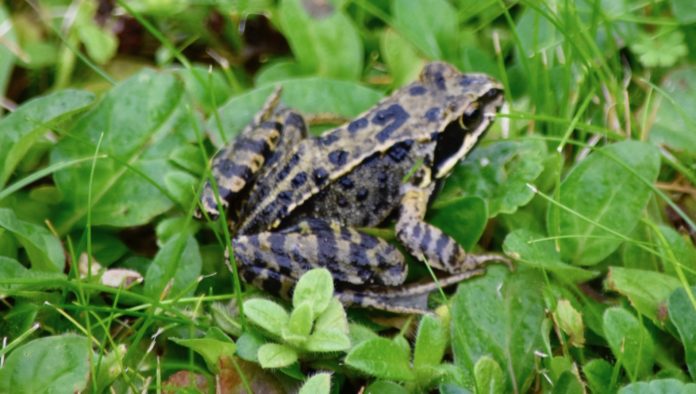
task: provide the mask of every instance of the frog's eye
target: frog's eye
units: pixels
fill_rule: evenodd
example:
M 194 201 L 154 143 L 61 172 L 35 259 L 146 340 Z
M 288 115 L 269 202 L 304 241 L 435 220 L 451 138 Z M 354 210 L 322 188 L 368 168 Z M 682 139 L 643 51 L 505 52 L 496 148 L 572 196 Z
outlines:
M 465 130 L 475 130 L 482 121 L 482 113 L 481 109 L 477 107 L 468 112 L 464 113 L 459 120 L 460 126 Z

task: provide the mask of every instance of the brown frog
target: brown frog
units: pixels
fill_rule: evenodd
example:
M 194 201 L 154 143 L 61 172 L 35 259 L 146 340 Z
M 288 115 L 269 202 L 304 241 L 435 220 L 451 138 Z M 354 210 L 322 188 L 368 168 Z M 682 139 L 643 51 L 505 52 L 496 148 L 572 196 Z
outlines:
M 484 263 L 501 258 L 496 255 L 471 255 L 445 233 L 423 220 L 428 203 L 451 170 L 476 145 L 490 125 L 503 102 L 502 86 L 485 74 L 462 74 L 446 63 L 436 62 L 425 66 L 418 80 L 400 89 L 351 122 L 316 137 L 308 138 L 306 124 L 300 114 L 279 104 L 280 91 L 276 90 L 253 120 L 236 139 L 215 156 L 212 167 L 216 188 L 207 183 L 201 198 L 202 207 L 213 218 L 219 214 L 218 200 L 226 210 L 233 236 L 232 242 L 235 259 L 244 280 L 273 293 L 287 296 L 302 273 L 314 267 L 325 267 L 333 274 L 338 295 L 343 303 L 400 312 L 421 312 L 427 309 L 427 294 L 438 287 L 435 283 L 404 285 L 407 269 L 404 257 L 397 248 L 384 240 L 358 230 L 362 227 L 374 227 L 395 219 L 396 238 L 415 257 L 446 273 L 438 285 L 445 286 L 483 272 Z

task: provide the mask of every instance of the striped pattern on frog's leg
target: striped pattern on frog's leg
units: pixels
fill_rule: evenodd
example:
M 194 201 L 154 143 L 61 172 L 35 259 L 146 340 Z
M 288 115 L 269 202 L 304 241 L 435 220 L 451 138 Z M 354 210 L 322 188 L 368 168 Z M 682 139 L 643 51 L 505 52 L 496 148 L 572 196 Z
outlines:
M 305 272 L 313 268 L 322 267 L 326 268 L 331 272 L 338 288 L 341 283 L 362 286 L 396 286 L 402 284 L 406 278 L 407 270 L 403 255 L 396 248 L 385 241 L 359 232 L 351 228 L 319 219 L 305 219 L 297 224 L 276 232 L 266 232 L 250 235 L 240 235 L 233 239 L 233 248 L 236 261 L 241 270 L 247 271 L 252 283 L 260 282 L 263 288 L 273 287 L 264 283 L 269 280 L 277 282 L 275 272 L 296 281 Z M 256 278 L 257 273 L 264 277 Z
M 234 220 L 240 208 L 240 204 L 257 177 L 267 171 L 266 168 L 277 162 L 290 150 L 290 146 L 294 145 L 306 136 L 306 125 L 300 114 L 278 105 L 280 89 L 276 89 L 262 109 L 237 137 L 215 155 L 212 164 L 212 174 L 215 181 L 223 208 L 231 207 L 230 217 Z M 219 216 L 220 210 L 216 202 L 214 189 L 210 182 L 206 182 L 201 197 L 202 208 L 214 219 Z M 202 213 L 197 212 L 196 216 L 200 218 Z
M 484 269 L 480 268 L 454 274 L 441 278 L 436 282 L 415 283 L 409 284 L 395 288 L 375 288 L 367 290 L 340 289 L 336 291 L 336 295 L 343 304 L 347 306 L 356 306 L 382 310 L 397 313 L 422 314 L 430 312 L 428 305 L 428 298 L 431 293 L 441 288 L 445 288 L 467 279 L 485 273 Z
M 491 261 L 497 261 L 508 262 L 505 257 L 495 254 L 474 255 L 468 253 L 453 239 L 438 228 L 423 221 L 426 212 L 428 200 L 434 188 L 434 182 L 425 187 L 420 187 L 409 184 L 402 185 L 402 197 L 399 217 L 396 226 L 396 235 L 400 242 L 416 257 L 426 262 L 437 269 L 452 273 L 464 272 L 474 270 Z

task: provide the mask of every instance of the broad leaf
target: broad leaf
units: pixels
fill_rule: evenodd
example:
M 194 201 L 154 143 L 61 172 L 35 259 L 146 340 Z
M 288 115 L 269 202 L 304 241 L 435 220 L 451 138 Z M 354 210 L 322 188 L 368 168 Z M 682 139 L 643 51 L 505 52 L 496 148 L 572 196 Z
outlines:
M 632 269 L 617 267 L 611 267 L 607 276 L 606 283 L 607 288 L 620 293 L 627 297 L 635 309 L 642 314 L 648 317 L 658 326 L 664 327 L 667 318 L 666 309 L 666 304 L 669 297 L 680 285 L 679 280 L 671 276 L 657 272 L 644 270 Z
M 498 363 L 489 356 L 482 356 L 476 363 L 474 369 L 474 375 L 476 386 L 476 392 L 480 394 L 501 394 L 505 392 L 505 377 Z
M 289 315 L 283 307 L 272 301 L 263 299 L 251 299 L 244 302 L 244 312 L 250 321 L 269 332 L 278 336 L 282 334 L 283 329 L 288 325 L 289 319 Z
M 10 177 L 20 161 L 35 142 L 53 126 L 83 110 L 94 100 L 94 95 L 88 92 L 73 90 L 62 90 L 43 97 L 33 99 L 25 103 L 14 112 L 0 121 L 0 173 L 0 188 L 2 188 Z
M 661 86 L 668 96 L 659 98 L 656 102 L 659 106 L 650 134 L 650 140 L 657 144 L 664 144 L 674 149 L 696 155 L 696 134 L 694 130 L 696 126 L 696 114 L 692 109 L 696 107 L 696 67 L 689 67 L 676 70 L 667 75 Z M 685 0 L 684 3 L 696 4 L 689 0 Z
M 351 341 L 347 334 L 335 329 L 327 329 L 329 330 L 316 331 L 308 338 L 304 345 L 304 349 L 311 352 L 332 352 L 345 351 L 349 349 L 351 345 Z
M 372 376 L 383 379 L 401 381 L 408 381 L 412 380 L 416 377 L 410 366 L 410 354 L 408 350 L 394 341 L 386 338 L 379 337 L 377 338 L 369 339 L 354 347 L 345 358 L 345 363 L 349 366 Z
M 543 171 L 546 154 L 546 146 L 542 141 L 532 140 L 521 140 L 519 141 L 498 141 L 486 146 L 480 146 L 473 150 L 462 163 L 454 169 L 452 175 L 447 180 L 443 194 L 447 196 L 463 192 L 468 195 L 476 195 L 487 201 L 489 217 L 494 217 L 501 213 L 514 213 L 517 208 L 526 204 L 534 197 L 533 192 L 528 188 L 527 184 L 534 181 Z
M 621 388 L 618 392 L 618 394 L 672 394 L 676 393 L 685 394 L 696 394 L 696 384 L 692 383 L 685 383 L 675 379 L 658 379 L 647 382 L 639 382 L 633 383 Z
M 331 391 L 331 374 L 327 373 L 318 373 L 308 379 L 299 390 L 298 394 L 329 394 Z
M 316 316 L 324 312 L 332 299 L 334 290 L 333 279 L 330 272 L 326 269 L 320 268 L 318 269 L 313 269 L 303 274 L 300 278 L 293 292 L 293 304 L 296 309 L 304 303 L 309 304 L 313 316 Z
M 477 196 L 469 196 L 456 198 L 437 204 L 428 214 L 428 221 L 452 237 L 466 250 L 471 250 L 481 237 L 488 221 L 488 214 L 485 200 Z
M 217 328 L 211 328 L 204 338 L 169 338 L 174 342 L 182 346 L 187 347 L 200 354 L 204 359 L 210 372 L 215 372 L 219 371 L 221 358 L 225 357 L 230 358 L 234 357 L 236 349 L 235 343 Z
M 190 123 L 184 115 L 183 85 L 172 75 L 145 70 L 114 87 L 99 104 L 82 117 L 70 131 L 70 136 L 63 137 L 51 153 L 51 162 L 56 163 L 94 155 L 102 132 L 103 139 L 99 152 L 109 157 L 97 161 L 92 188 L 92 225 L 131 226 L 143 224 L 172 207 L 173 202 L 166 194 L 165 179 L 178 169 L 167 159 L 170 153 L 193 138 L 189 131 Z M 86 217 L 90 174 L 92 166 L 91 161 L 54 173 L 54 180 L 64 196 L 64 202 L 58 212 L 56 220 L 59 231 L 64 232 L 76 225 L 83 223 Z
M 616 235 L 603 229 L 607 228 L 620 235 L 628 236 L 637 224 L 651 194 L 651 185 L 656 180 L 660 164 L 659 153 L 656 148 L 646 143 L 635 141 L 624 141 L 601 148 L 593 153 L 573 168 L 561 185 L 559 202 L 570 211 L 554 206 L 549 207 L 547 222 L 550 235 L 574 235 L 559 239 L 562 259 L 578 265 L 593 265 L 598 263 L 614 251 L 623 241 Z
M 545 316 L 541 293 L 542 283 L 538 273 L 523 269 L 510 275 L 505 267 L 491 266 L 485 276 L 463 282 L 459 287 L 452 301 L 452 321 L 451 330 L 454 361 L 466 373 L 473 377 L 475 363 L 483 356 L 490 355 L 506 373 L 505 391 L 512 391 L 513 381 L 519 392 L 525 392 L 531 383 L 535 364 L 533 352 L 542 348 L 542 322 Z M 514 372 L 514 378 L 508 375 Z
M 9 295 L 14 291 L 18 291 L 27 288 L 34 290 L 44 289 L 57 287 L 58 281 L 67 279 L 63 273 L 55 272 L 47 272 L 28 269 L 17 261 L 11 258 L 0 256 L 0 294 Z
M 298 0 L 283 0 L 280 5 L 279 12 L 280 24 L 298 61 L 307 72 L 324 76 L 345 79 L 356 79 L 360 76 L 363 66 L 363 51 L 362 42 L 352 21 L 342 10 L 335 7 L 332 2 L 313 2 Z
M 9 29 L 3 33 L 4 45 L 0 45 L 0 96 L 5 96 L 5 92 L 8 84 L 15 61 L 15 57 L 10 50 L 8 46 L 11 45 L 17 45 L 17 39 L 14 27 L 13 28 L 12 23 L 4 3 L 0 5 L 0 25 L 8 24 Z M 0 109 L 0 115 L 2 115 L 2 109 Z
M 413 1 L 404 1 L 394 0 L 392 4 L 392 12 L 394 16 L 394 26 L 400 34 L 430 59 L 446 59 L 451 61 L 455 59 L 455 51 L 457 47 L 458 27 L 457 12 L 450 3 L 445 0 Z
M 585 328 L 583 323 L 582 314 L 575 309 L 569 301 L 565 299 L 562 299 L 557 302 L 556 309 L 553 314 L 554 319 L 561 330 L 569 337 L 568 340 L 571 345 L 578 347 L 583 347 L 585 342 L 584 331 Z
M 677 329 L 682 343 L 684 347 L 686 362 L 688 369 L 692 379 L 696 379 L 696 306 L 694 300 L 694 296 L 696 293 L 696 287 L 691 287 L 689 295 L 684 288 L 677 289 L 669 298 L 668 304 L 669 318 Z
M 696 4 L 689 0 L 672 0 L 670 1 L 672 8 L 672 15 L 682 24 L 691 24 L 696 22 Z
M 269 343 L 263 345 L 259 348 L 257 356 L 260 364 L 263 368 L 283 368 L 289 366 L 297 361 L 298 355 L 294 350 L 284 345 Z
M 612 377 L 612 372 L 613 366 L 603 359 L 593 359 L 585 364 L 582 369 L 589 387 L 594 393 L 606 393 L 613 392 L 611 385 Z
M 317 317 L 314 327 L 315 332 L 326 330 L 335 330 L 347 334 L 349 333 L 349 328 L 345 310 L 343 306 L 338 299 L 334 297 L 322 314 Z
M 280 100 L 286 105 L 307 114 L 328 113 L 340 115 L 350 118 L 355 116 L 377 103 L 382 96 L 380 92 L 353 82 L 332 80 L 324 78 L 313 77 L 289 80 L 279 83 L 284 89 Z M 269 85 L 254 89 L 243 94 L 232 98 L 218 109 L 223 130 L 221 135 L 216 118 L 212 117 L 208 120 L 207 129 L 210 130 L 212 140 L 217 146 L 221 146 L 224 141 L 228 141 L 248 124 L 275 88 Z
M 448 331 L 441 320 L 432 315 L 424 315 L 421 319 L 418 329 L 414 350 L 413 364 L 415 368 L 426 367 L 435 367 L 439 365 L 445 352 L 448 341 Z
M 674 229 L 661 224 L 658 228 L 661 237 L 655 237 L 661 255 L 669 258 L 662 259 L 665 273 L 669 273 L 676 277 L 680 277 L 677 273 L 677 264 L 691 285 L 696 283 L 696 249 L 690 239 L 686 236 L 681 234 Z
M 40 271 L 55 272 L 62 272 L 65 264 L 65 257 L 63 249 L 59 240 L 54 237 L 45 227 L 23 221 L 18 219 L 13 211 L 8 209 L 0 208 L 0 229 L 4 229 L 13 234 L 26 251 L 33 269 Z
M 525 229 L 518 229 L 508 234 L 503 245 L 503 250 L 508 256 L 520 261 L 529 266 L 549 271 L 557 275 L 558 278 L 564 281 L 569 281 L 581 283 L 589 280 L 599 275 L 599 271 L 591 271 L 579 268 L 568 264 L 562 261 L 559 254 L 554 245 L 554 241 L 532 232 Z
M 614 355 L 621 363 L 624 369 L 633 381 L 648 375 L 651 371 L 653 366 L 655 354 L 655 349 L 653 341 L 645 327 L 629 312 L 620 307 L 612 307 L 605 311 L 603 319 L 603 326 L 605 337 Z
M 46 392 L 71 394 L 85 390 L 87 386 L 90 371 L 89 356 L 90 349 L 89 342 L 86 337 L 69 334 L 65 335 L 45 337 L 33 340 L 17 348 L 11 352 L 4 366 L 0 371 L 0 392 L 21 394 L 42 393 Z
M 165 243 L 159 251 L 150 265 L 146 273 L 144 291 L 149 297 L 158 298 L 178 297 L 192 294 L 196 288 L 195 284 L 201 272 L 202 261 L 197 241 L 191 236 L 183 234 L 172 238 Z M 162 295 L 163 291 L 167 293 Z
M 380 36 L 380 51 L 390 71 L 390 75 L 393 79 L 392 85 L 398 87 L 417 79 L 420 71 L 425 64 L 424 60 L 418 54 L 413 46 L 398 33 L 390 29 L 386 29 Z

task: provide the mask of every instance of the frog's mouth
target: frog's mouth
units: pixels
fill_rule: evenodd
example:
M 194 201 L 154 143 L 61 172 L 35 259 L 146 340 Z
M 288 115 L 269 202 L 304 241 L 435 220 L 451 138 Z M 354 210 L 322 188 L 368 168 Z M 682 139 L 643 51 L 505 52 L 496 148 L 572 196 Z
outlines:
M 448 124 L 443 132 L 439 134 L 434 157 L 434 162 L 436 170 L 435 177 L 440 178 L 448 174 L 451 170 L 478 142 L 493 121 L 497 112 L 503 103 L 503 97 L 502 90 L 498 88 L 492 88 L 482 95 L 478 101 L 472 103 L 453 121 Z

